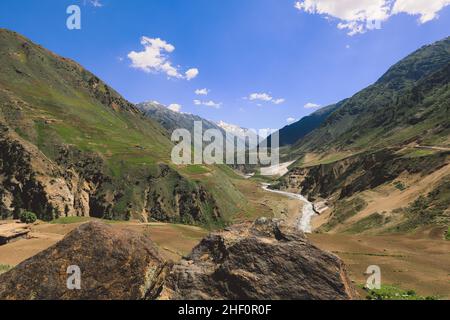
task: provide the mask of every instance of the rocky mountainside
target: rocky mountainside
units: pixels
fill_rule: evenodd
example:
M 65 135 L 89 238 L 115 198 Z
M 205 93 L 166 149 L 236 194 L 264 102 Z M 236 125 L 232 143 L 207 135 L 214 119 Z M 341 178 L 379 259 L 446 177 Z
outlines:
M 136 107 L 142 111 L 147 117 L 156 121 L 171 133 L 177 129 L 186 129 L 193 134 L 194 130 L 194 121 L 202 122 L 203 130 L 205 131 L 209 129 L 216 129 L 224 133 L 226 132 L 215 123 L 211 121 L 207 120 L 196 115 L 186 113 L 176 112 L 169 109 L 165 106 L 155 102 L 146 102 L 135 105 Z
M 40 219 L 49 220 L 63 216 L 88 216 L 112 219 L 124 219 L 157 220 L 205 224 L 210 225 L 221 224 L 224 214 L 211 193 L 215 186 L 205 186 L 180 172 L 179 168 L 168 166 L 172 146 L 169 133 L 155 121 L 144 116 L 142 112 L 94 75 L 75 62 L 58 56 L 14 32 L 0 29 L 0 129 L 0 207 L 2 216 L 6 217 L 22 209 L 34 211 Z
M 309 133 L 284 151 L 297 161 L 290 168 L 290 172 L 280 180 L 278 187 L 301 192 L 312 200 L 326 203 L 330 208 L 326 213 L 327 218 L 322 217 L 322 231 L 339 230 L 346 224 L 354 223 L 351 232 L 368 231 L 385 225 L 383 231 L 411 231 L 421 227 L 435 226 L 442 228 L 450 226 L 449 197 L 448 192 L 450 169 L 450 37 L 431 45 L 421 48 L 390 68 L 376 83 L 350 98 L 329 107 L 331 112 L 319 127 Z M 292 125 L 300 136 L 308 127 L 308 123 L 301 122 Z M 416 210 L 425 203 L 431 206 L 429 210 Z M 378 204 L 379 199 L 385 200 Z
M 246 129 L 242 128 L 222 122 L 217 123 L 205 119 L 199 116 L 187 113 L 177 112 L 168 109 L 167 107 L 156 102 L 146 102 L 135 105 L 140 110 L 149 118 L 157 122 L 162 126 L 170 133 L 177 129 L 187 129 L 193 137 L 194 131 L 194 122 L 201 122 L 202 126 L 203 132 L 212 129 L 218 130 L 229 143 L 246 143 L 245 140 Z M 227 133 L 232 134 L 234 138 L 228 137 Z
M 326 120 L 320 127 L 299 141 L 293 146 L 292 151 L 296 153 L 312 151 L 319 152 L 325 152 L 331 149 L 336 150 L 374 150 L 395 145 L 400 145 L 414 141 L 424 145 L 443 146 L 450 146 L 450 92 L 449 88 L 450 72 L 450 37 L 431 45 L 421 48 L 390 68 L 376 83 L 358 93 L 351 98 L 338 103 L 338 107 Z
M 56 299 L 70 300 L 81 299 L 128 299 L 132 300 L 175 299 L 314 299 L 328 300 L 333 299 L 345 300 L 358 298 L 341 260 L 332 254 L 320 250 L 308 242 L 304 235 L 274 220 L 260 219 L 256 223 L 235 226 L 223 232 L 213 234 L 203 240 L 184 261 L 178 264 L 164 261 L 159 254 L 155 244 L 143 236 L 130 231 L 118 231 L 109 226 L 95 222 L 82 225 L 57 244 L 0 276 L 0 299 L 14 300 L 19 299 L 33 300 Z M 80 271 L 80 290 L 67 289 L 68 270 L 69 266 L 78 266 Z M 86 246 L 85 243 L 95 243 L 95 246 Z

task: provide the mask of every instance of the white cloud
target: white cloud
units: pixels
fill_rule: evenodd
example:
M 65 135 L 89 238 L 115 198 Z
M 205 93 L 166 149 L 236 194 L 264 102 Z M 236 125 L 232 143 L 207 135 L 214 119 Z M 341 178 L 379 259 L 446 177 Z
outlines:
M 271 101 L 273 99 L 269 94 L 265 93 L 252 93 L 251 95 L 250 93 L 249 99 L 252 101 L 256 100 L 265 101 Z
M 415 0 L 397 0 L 393 8 L 392 14 L 405 13 L 412 15 L 420 15 L 419 23 L 424 23 L 428 22 L 437 18 L 439 12 L 446 6 L 450 5 L 450 0 Z
M 186 78 L 188 81 L 193 79 L 197 77 L 199 73 L 199 70 L 196 68 L 191 68 L 193 69 L 189 69 L 186 73 L 185 72 Z
M 201 89 L 197 89 L 195 92 L 196 95 L 200 95 L 207 96 L 209 93 L 211 91 L 205 88 Z
M 251 101 L 256 101 L 271 102 L 278 105 L 279 104 L 281 104 L 285 102 L 285 99 L 281 98 L 277 99 L 273 98 L 270 94 L 264 93 L 251 93 L 248 98 L 244 98 L 247 99 L 249 99 Z M 257 105 L 260 106 L 260 104 Z
M 321 105 L 313 103 L 308 103 L 304 105 L 304 108 L 310 109 L 314 108 L 318 108 L 322 106 Z
M 288 124 L 289 124 L 293 123 L 297 121 L 298 120 L 292 117 L 290 117 L 286 120 Z
M 394 15 L 402 13 L 420 16 L 419 23 L 424 23 L 432 20 L 436 18 L 439 11 L 446 6 L 450 4 L 450 0 L 354 0 L 301 0 L 295 2 L 295 8 L 306 13 L 324 15 L 327 19 L 331 18 L 335 18 L 339 20 L 337 27 L 340 29 L 346 29 L 349 35 L 354 35 L 364 33 L 368 30 L 378 28 L 379 25 L 374 25 L 373 22 L 381 23 L 386 21 Z
M 103 7 L 103 4 L 99 1 L 101 0 L 90 0 L 90 3 L 95 7 Z
M 281 98 L 279 99 L 275 99 L 274 98 L 273 103 L 277 105 L 281 104 L 285 102 L 285 99 Z
M 196 77 L 199 73 L 198 69 L 194 68 L 188 70 L 184 76 L 179 72 L 177 67 L 174 67 L 169 59 L 168 54 L 172 53 L 175 49 L 174 46 L 159 38 L 149 38 L 145 36 L 141 38 L 141 43 L 144 47 L 144 51 L 137 52 L 133 51 L 128 54 L 128 58 L 132 61 L 132 67 L 148 73 L 152 72 L 155 73 L 165 73 L 170 78 L 174 78 L 190 80 Z
M 222 103 L 217 103 L 211 100 L 209 101 L 194 100 L 193 103 L 198 106 L 205 106 L 218 109 L 222 106 Z
M 178 104 L 170 104 L 168 107 L 168 109 L 174 112 L 175 112 L 179 113 L 181 110 L 182 106 Z

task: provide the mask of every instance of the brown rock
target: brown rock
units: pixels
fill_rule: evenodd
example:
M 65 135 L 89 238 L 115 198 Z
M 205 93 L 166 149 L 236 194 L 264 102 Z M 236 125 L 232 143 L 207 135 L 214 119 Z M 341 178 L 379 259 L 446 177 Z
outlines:
M 151 240 L 132 231 L 114 229 L 110 226 L 94 222 L 82 225 L 56 245 L 21 264 L 12 270 L 0 276 L 0 299 L 140 299 L 258 299 L 262 300 L 273 299 L 356 299 L 357 295 L 348 278 L 344 265 L 338 257 L 323 251 L 310 244 L 303 234 L 275 220 L 260 219 L 253 224 L 243 224 L 232 227 L 223 232 L 215 233 L 205 238 L 193 251 L 190 256 L 175 266 L 163 260 Z M 67 268 L 72 265 L 79 266 L 81 273 L 81 290 L 68 290 L 67 285 Z
M 74 300 L 79 299 L 90 300 L 123 299 L 127 300 L 150 299 L 157 297 L 162 286 L 165 275 L 170 267 L 161 257 L 152 241 L 142 235 L 128 230 L 120 231 L 114 229 L 110 226 L 96 222 L 92 222 L 83 225 L 72 232 L 59 243 L 21 264 L 12 270 L 0 276 L 0 299 L 49 300 Z M 68 290 L 67 285 L 67 279 L 71 275 L 67 273 L 67 268 L 73 265 L 79 266 L 81 273 L 81 290 Z
M 359 298 L 348 277 L 343 262 L 336 256 L 321 250 L 311 244 L 302 233 L 275 220 L 261 219 L 252 225 L 246 224 L 233 227 L 224 232 L 213 234 L 203 240 L 193 251 L 190 256 L 172 269 L 160 298 L 165 299 L 230 299 L 234 300 L 249 299 L 275 299 L 339 300 Z

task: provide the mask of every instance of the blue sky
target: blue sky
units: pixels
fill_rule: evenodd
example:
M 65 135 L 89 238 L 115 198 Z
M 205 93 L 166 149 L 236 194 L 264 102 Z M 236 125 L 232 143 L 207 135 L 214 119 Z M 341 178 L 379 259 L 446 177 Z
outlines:
M 327 105 L 348 97 L 375 81 L 393 64 L 421 46 L 449 36 L 450 24 L 450 8 L 448 0 L 426 0 L 427 8 L 422 6 L 424 0 L 397 0 L 398 6 L 387 13 L 385 6 L 374 9 L 373 3 L 379 3 L 385 0 L 342 0 L 346 7 L 330 6 L 330 0 L 309 0 L 305 1 L 285 0 L 128 0 L 100 0 L 101 6 L 94 6 L 90 0 L 1 0 L 0 5 L 0 27 L 11 29 L 23 34 L 52 51 L 75 60 L 96 74 L 132 102 L 155 100 L 167 105 L 178 104 L 183 112 L 190 112 L 215 121 L 223 121 L 249 128 L 280 128 L 287 124 L 287 118 L 298 119 L 314 111 L 304 105 Z M 150 47 L 150 53 L 158 48 L 163 55 L 165 67 L 157 66 L 143 52 L 142 38 L 161 39 L 164 48 Z M 81 30 L 68 30 L 66 26 L 66 8 L 73 3 L 81 8 Z M 364 18 L 381 20 L 381 29 L 367 30 Z M 200 72 L 195 78 L 188 80 L 184 72 L 196 69 Z M 208 96 L 196 95 L 195 90 L 208 88 Z M 417 7 L 408 7 L 407 1 L 417 2 Z M 175 74 L 167 75 L 170 68 L 175 69 Z M 362 10 L 357 6 L 367 6 L 367 11 Z M 429 8 L 434 3 L 435 10 L 431 12 Z M 147 72 L 141 67 L 147 63 Z

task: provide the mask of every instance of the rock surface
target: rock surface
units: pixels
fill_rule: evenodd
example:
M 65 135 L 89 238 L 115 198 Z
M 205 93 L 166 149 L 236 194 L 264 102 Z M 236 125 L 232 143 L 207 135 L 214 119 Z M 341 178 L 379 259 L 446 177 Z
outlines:
M 0 276 L 0 300 L 74 300 L 78 299 L 87 300 L 129 300 L 152 299 L 157 296 L 170 265 L 161 258 L 153 242 L 144 236 L 131 231 L 123 231 L 115 230 L 110 226 L 96 222 L 92 222 L 82 225 L 71 233 L 59 243 L 26 261 L 10 271 Z M 67 268 L 74 265 L 79 266 L 81 273 L 81 290 L 68 290 L 67 281 L 71 274 L 67 274 Z
M 202 240 L 189 256 L 176 265 L 163 260 L 151 240 L 131 231 L 119 231 L 98 222 L 92 222 L 81 226 L 56 245 L 21 264 L 12 270 L 0 276 L 0 299 L 151 299 L 172 300 L 191 299 L 320 299 L 356 299 L 357 295 L 346 273 L 344 264 L 338 257 L 320 250 L 311 244 L 302 233 L 275 220 L 260 219 L 253 224 L 237 225 L 222 232 L 214 233 Z M 81 273 L 81 290 L 69 290 L 66 285 L 68 277 L 67 268 L 72 265 L 79 265 Z
M 272 300 L 287 299 L 310 300 L 333 300 L 356 299 L 357 294 L 348 277 L 343 262 L 337 257 L 321 250 L 312 245 L 303 234 L 298 232 L 295 228 L 286 226 L 275 220 L 270 220 L 262 218 L 253 224 L 246 224 L 235 226 L 221 233 L 212 234 L 203 240 L 186 259 L 179 264 L 174 266 L 167 280 L 166 286 L 161 295 L 160 299 L 230 299 L 234 300 L 249 299 Z

